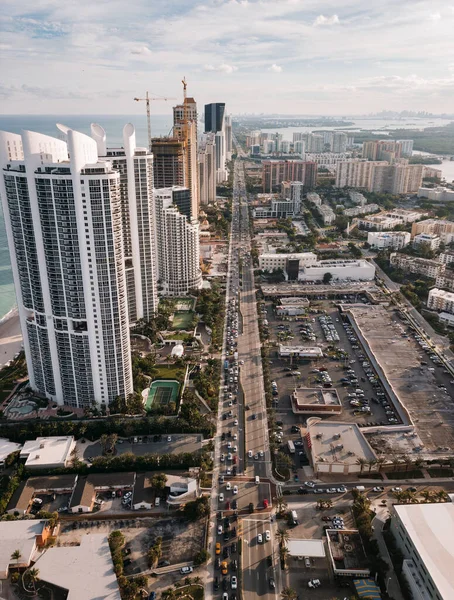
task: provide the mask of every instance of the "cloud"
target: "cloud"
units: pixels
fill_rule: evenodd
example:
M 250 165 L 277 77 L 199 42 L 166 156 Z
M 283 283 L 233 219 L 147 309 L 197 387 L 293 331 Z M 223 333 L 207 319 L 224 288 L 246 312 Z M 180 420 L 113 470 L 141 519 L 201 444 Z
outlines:
M 132 49 L 131 49 L 130 53 L 134 55 L 138 55 L 147 56 L 152 54 L 152 51 L 146 46 L 140 46 Z
M 207 64 L 204 66 L 204 70 L 207 71 L 213 71 L 222 72 L 228 74 L 230 74 L 238 70 L 238 67 L 229 64 L 223 63 L 222 63 L 218 65 Z
M 282 72 L 283 68 L 275 63 L 271 65 L 268 70 L 274 72 L 278 73 Z
M 435 12 L 437 13 L 431 13 L 429 17 L 431 21 L 435 22 L 441 20 L 441 16 L 440 12 Z
M 319 15 L 315 20 L 314 22 L 314 26 L 328 26 L 332 25 L 337 24 L 340 22 L 338 15 L 334 14 L 334 15 L 327 17 L 323 15 Z

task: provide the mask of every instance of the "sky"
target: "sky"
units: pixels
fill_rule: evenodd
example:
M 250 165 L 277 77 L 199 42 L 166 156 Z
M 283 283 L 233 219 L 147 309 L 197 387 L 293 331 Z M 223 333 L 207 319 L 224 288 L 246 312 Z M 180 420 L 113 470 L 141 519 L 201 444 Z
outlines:
M 368 114 L 384 110 L 407 110 L 454 113 L 454 0 L 172 0 L 3 0 L 0 21 L 0 98 L 2 114 L 143 114 L 143 106 L 133 101 L 134 96 L 154 95 L 182 99 L 182 77 L 188 81 L 188 93 L 199 103 L 226 102 L 227 111 L 234 114 L 255 113 L 350 115 Z M 154 102 L 151 110 L 156 114 L 168 113 L 175 100 Z

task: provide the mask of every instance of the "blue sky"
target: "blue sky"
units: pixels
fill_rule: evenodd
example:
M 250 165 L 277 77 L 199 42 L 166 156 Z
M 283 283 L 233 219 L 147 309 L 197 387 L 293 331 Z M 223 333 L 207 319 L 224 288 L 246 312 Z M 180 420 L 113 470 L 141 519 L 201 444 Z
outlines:
M 181 97 L 181 80 L 184 75 L 188 81 L 188 91 L 201 104 L 213 101 L 226 101 L 230 113 L 365 114 L 382 110 L 425 110 L 437 113 L 454 111 L 454 0 L 265 0 L 59 0 L 3 0 L 0 20 L 1 100 L 3 113 L 107 114 L 133 114 L 144 109 L 131 99 L 149 90 L 151 94 Z M 163 102 L 152 107 L 155 113 L 168 112 Z

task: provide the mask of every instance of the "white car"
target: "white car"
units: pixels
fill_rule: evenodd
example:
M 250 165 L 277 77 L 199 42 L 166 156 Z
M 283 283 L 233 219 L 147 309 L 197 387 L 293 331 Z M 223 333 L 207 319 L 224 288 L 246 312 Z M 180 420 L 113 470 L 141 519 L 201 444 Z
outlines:
M 233 439 L 236 440 L 238 439 L 238 437 L 236 433 L 233 435 Z
M 228 442 L 227 447 L 230 451 L 232 448 L 232 443 L 230 442 Z
M 237 426 L 238 426 L 238 421 L 236 418 L 234 421 L 234 425 Z
M 264 452 L 262 450 L 259 452 L 259 456 L 262 457 L 264 456 Z
M 233 488 L 233 494 L 238 494 L 238 486 L 235 485 Z
M 236 590 L 237 588 L 237 577 L 233 575 L 232 574 L 231 581 L 231 588 L 232 590 Z
M 218 535 L 222 535 L 223 531 L 222 525 L 218 525 L 217 531 Z
M 228 482 L 226 484 L 226 490 L 229 491 L 231 490 L 231 484 L 232 483 Z
M 220 462 L 224 462 L 225 458 L 224 454 L 221 454 L 220 457 Z
M 193 572 L 193 567 L 188 566 L 180 569 L 180 572 L 183 574 L 188 574 Z
M 263 537 L 261 533 L 259 533 L 257 537 L 257 540 L 259 544 L 263 543 Z
M 315 483 L 310 481 L 306 481 L 305 483 L 304 481 L 304 484 L 306 487 L 313 488 L 315 487 Z
M 219 495 L 219 501 L 222 502 L 224 501 L 224 495 L 225 494 L 221 493 Z
M 238 450 L 236 445 L 234 446 L 233 447 L 233 452 L 236 453 L 237 453 Z
M 265 539 L 266 541 L 270 541 L 271 539 L 270 531 L 268 530 L 266 530 L 265 533 Z
M 253 457 L 253 453 L 252 450 L 249 450 L 248 453 L 248 457 L 251 458 Z

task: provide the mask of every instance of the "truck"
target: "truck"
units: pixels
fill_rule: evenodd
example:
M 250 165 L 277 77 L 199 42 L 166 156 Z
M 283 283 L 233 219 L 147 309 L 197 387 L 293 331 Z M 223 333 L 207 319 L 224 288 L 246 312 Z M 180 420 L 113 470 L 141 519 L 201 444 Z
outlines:
M 295 454 L 295 448 L 294 444 L 292 440 L 288 440 L 288 447 L 290 454 Z
M 228 371 L 229 369 L 229 362 L 230 361 L 226 360 L 224 362 L 224 370 Z

